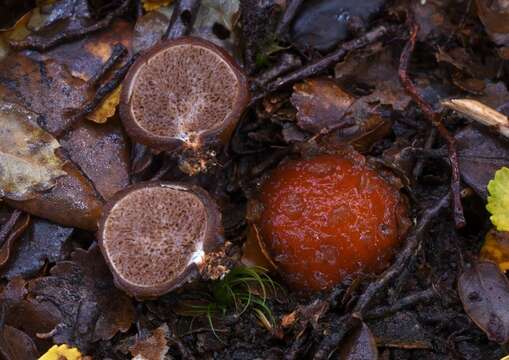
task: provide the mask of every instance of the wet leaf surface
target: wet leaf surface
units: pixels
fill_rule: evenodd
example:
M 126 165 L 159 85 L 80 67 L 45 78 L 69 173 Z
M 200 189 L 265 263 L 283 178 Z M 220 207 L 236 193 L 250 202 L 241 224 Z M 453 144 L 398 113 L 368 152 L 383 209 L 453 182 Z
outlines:
M 129 348 L 129 350 L 134 359 L 138 359 L 140 360 L 144 359 L 149 360 L 161 360 L 165 359 L 165 356 L 169 349 L 168 342 L 169 333 L 169 329 L 167 325 L 163 323 L 163 325 L 155 329 L 149 336 L 137 338 L 135 343 Z
M 305 2 L 296 18 L 292 28 L 292 37 L 294 41 L 302 47 L 310 47 L 320 50 L 328 50 L 342 40 L 346 38 L 359 27 L 361 27 L 381 10 L 385 2 L 384 0 L 372 0 L 359 2 L 350 0 L 346 1 L 327 0 L 323 1 L 312 0 Z
M 495 134 L 491 134 L 486 131 L 472 126 L 468 126 L 457 133 L 456 138 L 460 160 L 461 173 L 463 180 L 481 196 L 486 198 L 488 182 L 494 177 L 495 173 L 499 168 L 509 165 L 509 148 L 507 140 L 504 139 Z
M 122 128 L 118 119 L 112 119 L 106 124 L 99 125 L 86 122 L 62 140 L 62 146 L 67 152 L 70 158 L 84 173 L 93 183 L 95 187 L 102 197 L 107 200 L 111 198 L 115 193 L 124 188 L 129 184 L 129 175 L 130 165 L 128 140 Z
M 38 192 L 50 189 L 55 185 L 57 179 L 65 174 L 63 167 L 64 162 L 54 153 L 60 146 L 57 140 L 38 126 L 36 122 L 37 115 L 15 104 L 1 103 L 0 108 L 0 196 L 15 200 L 24 200 L 32 198 Z
M 16 244 L 9 260 L 0 272 L 0 276 L 10 279 L 19 276 L 26 278 L 37 274 L 47 262 L 53 263 L 64 259 L 65 255 L 63 247 L 66 241 L 71 235 L 74 229 L 60 226 L 41 219 L 35 218 L 32 222 L 30 226 Z
M 114 287 L 111 275 L 97 247 L 93 246 L 87 251 L 79 249 L 74 252 L 70 261 L 60 262 L 50 270 L 50 276 L 39 278 L 28 282 L 28 293 L 34 304 L 46 306 L 59 318 L 59 324 L 52 336 L 55 343 L 64 343 L 75 346 L 84 351 L 89 351 L 92 343 L 99 340 L 109 340 L 119 331 L 124 332 L 129 329 L 134 319 L 134 311 L 132 300 Z
M 339 355 L 339 359 L 344 360 L 374 360 L 378 359 L 378 352 L 375 339 L 369 328 L 365 323 L 361 323 L 358 329 L 357 329 L 345 339 L 345 342 L 340 346 Z
M 509 313 L 507 310 L 509 307 L 509 281 L 499 269 L 496 263 L 489 262 L 478 262 L 473 264 L 471 268 L 465 270 L 458 280 L 458 292 L 466 312 L 475 324 L 486 333 L 489 339 L 502 344 L 509 341 Z
M 55 185 L 50 191 L 42 193 L 37 193 L 32 199 L 24 201 L 18 201 L 6 200 L 10 205 L 23 210 L 34 215 L 65 226 L 70 226 L 88 230 L 95 230 L 97 227 L 97 222 L 101 213 L 103 203 L 96 192 L 91 182 L 83 176 L 77 167 L 71 163 L 67 163 L 63 168 L 67 175 L 58 178 Z

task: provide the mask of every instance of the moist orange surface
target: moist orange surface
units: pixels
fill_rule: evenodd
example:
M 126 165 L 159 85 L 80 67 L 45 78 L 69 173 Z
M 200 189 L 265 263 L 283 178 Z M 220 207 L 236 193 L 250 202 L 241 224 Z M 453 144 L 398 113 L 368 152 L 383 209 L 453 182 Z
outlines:
M 261 189 L 261 200 L 264 206 L 260 224 L 263 239 L 272 258 L 278 266 L 282 275 L 289 284 L 296 288 L 310 290 L 317 290 L 330 288 L 341 281 L 345 275 L 363 272 L 379 272 L 389 264 L 395 249 L 399 243 L 398 216 L 403 213 L 402 204 L 399 191 L 389 184 L 374 171 L 366 166 L 363 161 L 355 161 L 334 155 L 321 155 L 308 159 L 290 161 L 282 165 L 273 172 Z

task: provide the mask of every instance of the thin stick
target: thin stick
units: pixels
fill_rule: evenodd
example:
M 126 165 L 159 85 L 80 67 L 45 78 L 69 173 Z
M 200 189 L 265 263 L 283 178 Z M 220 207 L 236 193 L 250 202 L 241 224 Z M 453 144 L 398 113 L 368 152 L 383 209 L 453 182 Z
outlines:
M 436 290 L 432 288 L 426 290 L 418 292 L 412 294 L 402 298 L 392 305 L 388 306 L 382 306 L 368 312 L 362 317 L 365 319 L 373 319 L 385 317 L 395 313 L 399 311 L 413 306 L 420 303 L 427 302 L 436 297 L 438 297 L 438 294 Z
M 113 48 L 110 56 L 106 62 L 101 67 L 88 81 L 89 84 L 93 85 L 97 84 L 112 67 L 121 59 L 126 55 L 127 51 L 126 47 L 120 43 L 116 43 Z
M 379 40 L 389 33 L 396 33 L 397 29 L 401 28 L 398 26 L 378 26 L 378 27 L 358 38 L 345 43 L 336 50 L 317 61 L 311 63 L 272 82 L 267 85 L 266 90 L 253 97 L 252 103 L 258 101 L 269 93 L 279 90 L 284 87 L 311 76 L 316 75 L 321 73 L 331 66 L 342 60 L 350 52 L 364 47 Z
M 451 135 L 442 123 L 439 114 L 435 112 L 429 104 L 418 93 L 416 88 L 408 74 L 408 68 L 413 51 L 415 47 L 416 39 L 419 28 L 409 13 L 410 29 L 410 37 L 406 44 L 400 57 L 399 74 L 400 81 L 403 87 L 416 103 L 430 123 L 437 128 L 439 134 L 447 143 L 449 155 L 449 159 L 451 166 L 451 187 L 453 210 L 453 214 L 456 228 L 460 228 L 465 225 L 465 221 L 461 199 L 461 192 L 460 173 L 458 156 L 455 139 Z
M 305 0 L 290 0 L 278 25 L 276 31 L 276 35 L 279 37 L 285 37 L 290 25 L 295 17 L 297 12 Z
M 178 0 L 175 5 L 170 22 L 164 37 L 166 39 L 175 39 L 182 36 L 188 35 L 191 31 L 199 9 L 201 4 L 201 0 Z

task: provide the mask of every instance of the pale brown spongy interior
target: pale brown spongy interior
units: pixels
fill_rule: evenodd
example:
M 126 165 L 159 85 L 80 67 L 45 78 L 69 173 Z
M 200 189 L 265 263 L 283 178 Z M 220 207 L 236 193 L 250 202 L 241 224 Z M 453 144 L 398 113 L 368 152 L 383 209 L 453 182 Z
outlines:
M 222 123 L 232 110 L 239 93 L 239 86 L 237 77 L 228 64 L 215 52 L 202 46 L 194 44 L 182 44 L 162 50 L 151 58 L 148 63 L 141 67 L 134 79 L 135 82 L 132 89 L 131 106 L 135 120 L 141 128 L 156 136 L 185 139 L 200 132 L 215 128 Z
M 133 191 L 116 203 L 110 212 L 105 223 L 103 233 L 103 245 L 110 260 L 118 275 L 128 282 L 140 286 L 155 286 L 172 280 L 185 269 L 197 244 L 203 241 L 206 229 L 207 213 L 204 205 L 198 197 L 190 192 L 168 187 L 148 187 Z

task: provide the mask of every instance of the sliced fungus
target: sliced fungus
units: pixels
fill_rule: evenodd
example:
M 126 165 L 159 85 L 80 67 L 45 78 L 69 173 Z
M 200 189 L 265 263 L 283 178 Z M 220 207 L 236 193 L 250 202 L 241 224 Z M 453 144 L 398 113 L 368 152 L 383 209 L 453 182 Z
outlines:
M 220 234 L 219 225 L 219 213 L 215 205 L 204 190 L 179 184 L 161 183 L 149 183 L 136 185 L 118 194 L 106 208 L 100 226 L 99 236 L 102 251 L 114 275 L 117 286 L 136 297 L 153 297 L 166 293 L 184 282 L 195 264 L 200 264 L 205 254 L 212 246 Z
M 193 144 L 201 143 L 199 137 L 208 132 L 216 132 L 220 135 L 231 133 L 247 101 L 247 88 L 246 81 L 235 63 L 225 52 L 211 43 L 193 38 L 185 38 L 181 40 L 162 44 L 138 60 L 131 70 L 123 89 L 121 114 L 127 130 L 133 138 L 156 147 L 171 147 L 182 142 Z

